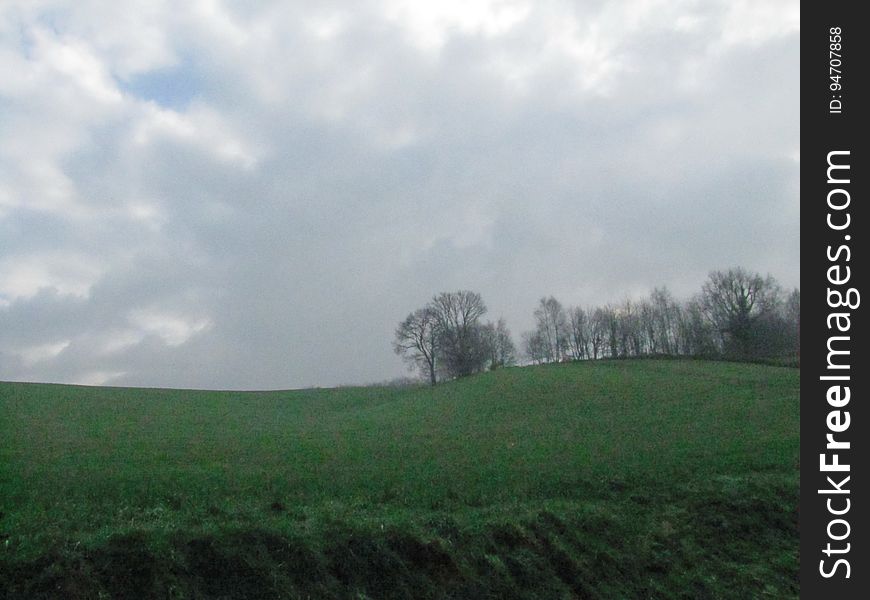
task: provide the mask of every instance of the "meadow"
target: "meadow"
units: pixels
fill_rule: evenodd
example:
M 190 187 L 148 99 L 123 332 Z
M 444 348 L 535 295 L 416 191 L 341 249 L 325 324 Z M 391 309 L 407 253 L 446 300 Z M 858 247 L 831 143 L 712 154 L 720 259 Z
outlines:
M 636 359 L 508 368 L 431 387 L 353 387 L 272 392 L 227 392 L 0 383 L 0 597 L 131 598 L 777 598 L 798 596 L 799 370 L 791 368 L 722 362 Z

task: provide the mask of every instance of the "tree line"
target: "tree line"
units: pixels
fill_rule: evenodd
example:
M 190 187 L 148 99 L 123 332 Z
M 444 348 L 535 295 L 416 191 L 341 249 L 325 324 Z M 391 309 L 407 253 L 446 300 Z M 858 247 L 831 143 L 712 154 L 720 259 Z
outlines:
M 698 294 L 687 300 L 679 301 L 665 288 L 655 288 L 647 297 L 594 307 L 564 306 L 553 296 L 541 298 L 534 312 L 535 330 L 522 334 L 522 350 L 526 361 L 538 364 L 576 360 L 649 356 L 681 356 L 754 360 L 776 358 L 799 358 L 800 290 L 786 291 L 770 276 L 765 277 L 738 267 L 723 271 L 712 271 Z M 482 323 L 486 307 L 479 293 L 467 291 L 438 294 L 424 307 L 410 314 L 396 329 L 393 349 L 434 385 L 439 379 L 452 379 L 517 363 L 517 352 L 504 319 Z

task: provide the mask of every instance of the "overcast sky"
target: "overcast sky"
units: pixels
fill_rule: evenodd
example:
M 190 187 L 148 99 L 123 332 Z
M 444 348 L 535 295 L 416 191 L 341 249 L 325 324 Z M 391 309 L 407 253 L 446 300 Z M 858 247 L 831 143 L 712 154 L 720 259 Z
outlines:
M 566 305 L 617 302 L 664 284 L 679 298 L 695 293 L 711 270 L 739 265 L 777 278 L 785 287 L 799 285 L 799 3 L 795 1 L 547 1 L 195 1 L 3 0 L 0 14 L 0 380 L 211 388 L 257 389 L 372 382 L 408 374 L 389 344 L 398 321 L 440 291 L 471 289 L 482 293 L 492 320 L 504 316 L 518 343 L 540 296 L 553 294 Z

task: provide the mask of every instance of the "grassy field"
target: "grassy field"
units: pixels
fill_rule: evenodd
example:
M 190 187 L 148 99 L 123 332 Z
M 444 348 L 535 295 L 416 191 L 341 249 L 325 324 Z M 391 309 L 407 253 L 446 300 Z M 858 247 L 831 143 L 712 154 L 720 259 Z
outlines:
M 799 370 L 780 367 L 696 361 L 635 360 L 593 362 L 507 369 L 429 388 L 347 388 L 273 392 L 211 392 L 0 383 L 0 597 L 139 598 L 704 598 L 797 597 L 798 537 Z

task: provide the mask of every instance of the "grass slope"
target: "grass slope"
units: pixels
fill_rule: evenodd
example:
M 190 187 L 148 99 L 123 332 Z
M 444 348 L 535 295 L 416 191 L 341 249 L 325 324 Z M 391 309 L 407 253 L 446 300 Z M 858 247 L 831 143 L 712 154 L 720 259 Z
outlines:
M 383 597 L 482 598 L 788 597 L 797 595 L 799 371 L 769 366 L 691 361 L 608 361 L 508 369 L 430 388 L 395 389 L 378 387 L 247 393 L 85 387 L 0 383 L 0 597 L 250 597 L 379 598 Z

